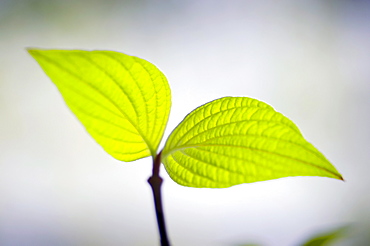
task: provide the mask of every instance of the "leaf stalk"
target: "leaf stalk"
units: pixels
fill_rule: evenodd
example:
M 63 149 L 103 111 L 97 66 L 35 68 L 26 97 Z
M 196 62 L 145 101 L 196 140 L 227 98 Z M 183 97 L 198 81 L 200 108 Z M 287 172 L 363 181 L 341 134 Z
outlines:
M 149 183 L 152 189 L 154 199 L 155 209 L 157 220 L 158 227 L 160 235 L 161 246 L 170 246 L 170 245 L 167 234 L 166 229 L 163 210 L 161 194 L 161 186 L 163 182 L 163 180 L 159 175 L 161 160 L 161 151 L 153 160 L 153 169 L 152 176 L 148 179 L 148 183 Z

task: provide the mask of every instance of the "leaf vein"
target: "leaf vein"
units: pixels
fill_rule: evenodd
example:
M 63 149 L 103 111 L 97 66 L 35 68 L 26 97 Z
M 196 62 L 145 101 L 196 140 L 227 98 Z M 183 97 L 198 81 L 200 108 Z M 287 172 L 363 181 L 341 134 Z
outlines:
M 156 85 L 154 84 L 154 80 L 157 78 L 154 78 L 153 74 L 148 70 L 146 66 L 145 66 L 141 63 L 139 58 L 135 57 L 133 57 L 134 61 L 142 67 L 147 73 L 150 76 L 153 87 L 155 90 L 156 103 L 156 107 L 154 107 L 155 113 L 154 112 L 155 118 L 155 119 L 153 127 L 151 132 L 151 136 L 152 138 L 155 132 L 156 134 L 156 140 L 158 136 L 159 133 L 160 135 L 160 131 L 155 131 L 156 128 L 157 130 L 158 120 L 156 119 L 160 118 L 158 116 L 158 110 L 157 110 L 159 103 L 159 94 Z M 164 81 L 162 76 L 160 76 L 162 80 L 162 84 L 164 84 Z M 166 114 L 164 114 L 164 117 L 166 117 Z M 158 75 L 157 76 L 158 78 Z
M 50 63 L 53 64 L 58 67 L 62 68 L 62 69 L 73 77 L 74 77 L 82 82 L 100 94 L 104 97 L 116 107 L 120 112 L 130 123 L 138 132 L 140 136 L 146 144 L 148 147 L 150 149 L 147 141 L 140 131 L 132 121 L 126 114 L 115 102 L 110 99 L 110 97 L 103 93 L 97 88 L 84 80 L 79 76 L 63 66 L 59 63 L 57 63 L 51 59 L 50 60 L 47 56 L 40 54 L 42 53 L 38 53 L 39 56 L 41 56 Z M 70 59 L 69 61 L 70 63 L 75 65 Z
M 215 144 L 208 144 L 204 145 L 197 145 L 189 148 L 193 148 L 199 146 L 205 146 L 203 147 L 210 146 L 231 147 L 236 148 L 240 148 L 247 149 L 255 151 L 258 151 L 274 155 L 284 158 L 293 160 L 307 165 L 312 166 L 327 172 L 337 177 L 339 176 L 335 173 L 325 168 L 314 164 L 300 159 L 289 156 L 274 152 L 267 151 L 262 149 L 254 148 L 243 146 L 233 145 Z M 183 149 L 185 148 L 180 148 Z
M 225 168 L 226 167 L 219 166 L 210 162 L 208 162 L 192 155 L 188 153 L 183 150 L 178 150 L 185 155 L 186 155 L 194 159 L 203 163 L 205 163 L 213 167 L 224 170 L 224 171 L 240 175 L 244 176 L 245 174 L 241 172 L 239 172 Z M 198 150 L 211 153 L 217 154 L 222 156 L 229 157 L 229 156 L 218 153 L 216 153 L 211 151 L 198 148 L 193 148 L 196 150 Z M 240 160 L 246 161 L 247 160 L 239 159 Z M 235 159 L 237 159 L 236 157 Z
M 271 139 L 287 143 L 294 145 L 303 149 L 309 152 L 314 155 L 318 158 L 326 162 L 327 160 L 321 155 L 320 155 L 316 152 L 310 149 L 305 147 L 305 146 L 288 140 L 282 139 L 277 138 L 273 137 L 266 136 L 253 134 L 232 134 L 228 135 L 224 135 L 212 138 L 210 138 L 203 142 L 199 142 L 199 144 L 203 144 L 208 142 L 212 140 L 219 139 L 225 137 L 230 137 L 239 136 L 244 137 L 242 136 L 249 137 L 258 137 L 262 138 Z M 309 143 L 307 142 L 305 141 L 305 143 Z M 183 146 L 185 146 L 184 144 Z
M 141 97 L 143 99 L 145 106 L 145 111 L 144 116 L 146 117 L 146 121 L 148 121 L 147 116 L 148 118 L 147 107 L 148 105 L 141 87 L 139 86 L 137 78 L 135 77 L 130 68 L 129 68 L 120 60 L 115 57 L 109 55 L 105 53 L 103 53 L 104 55 L 110 59 L 111 59 L 117 62 L 123 67 L 125 71 L 127 71 L 130 76 L 134 82 L 134 83 L 139 91 L 140 91 Z M 131 68 L 136 64 L 135 57 L 131 57 L 134 61 L 132 65 L 131 64 Z M 135 113 L 136 111 L 136 107 L 132 106 L 135 108 Z M 137 116 L 138 118 L 138 113 Z
M 203 121 L 207 119 L 215 116 L 219 114 L 223 114 L 225 111 L 229 111 L 234 110 L 240 108 L 253 108 L 249 106 L 242 106 L 240 107 L 233 107 L 226 110 L 222 110 L 216 113 L 203 118 L 189 129 L 177 140 L 176 145 L 180 143 L 185 137 L 187 135 L 192 133 L 191 131 L 198 125 L 202 123 Z M 295 129 L 291 126 L 283 123 L 284 122 L 279 121 L 263 120 L 258 120 L 245 119 L 238 121 L 234 121 L 237 122 L 251 121 L 262 122 L 274 122 L 279 123 L 282 125 L 284 125 L 293 130 L 293 131 L 298 133 L 301 134 L 300 132 Z M 218 126 L 223 126 L 228 125 L 235 122 L 229 122 L 228 123 L 220 125 Z M 198 136 L 200 134 L 204 132 L 203 130 L 202 132 L 198 132 Z M 211 128 L 204 130 L 206 131 L 213 128 Z M 261 108 L 259 107 L 252 107 L 255 108 Z M 196 135 L 192 137 L 196 137 L 197 135 Z M 263 108 L 261 109 L 265 109 L 267 108 Z M 258 111 L 257 109 L 256 113 Z
M 83 53 L 81 53 L 81 57 L 82 57 L 91 64 L 97 68 L 111 80 L 111 83 L 112 81 L 128 99 L 129 103 L 130 101 L 131 106 L 134 110 L 136 117 L 138 120 L 138 115 L 137 108 L 134 104 L 132 99 L 131 98 L 130 94 L 128 94 L 120 84 L 114 79 L 112 74 L 111 74 L 105 69 L 104 69 L 94 61 L 87 55 Z M 127 71 L 130 73 L 130 71 L 125 67 L 124 67 L 126 70 Z M 104 53 L 102 54 L 104 54 L 108 57 L 111 57 Z
M 177 160 L 177 158 L 173 155 L 171 155 L 174 161 L 181 167 L 186 171 L 187 171 L 195 176 L 197 176 L 208 180 L 215 183 L 216 181 L 211 178 L 204 175 L 202 175 L 198 173 L 195 172 L 188 167 L 187 167 Z
M 218 155 L 229 158 L 234 159 L 240 161 L 252 163 L 253 165 L 267 168 L 273 170 L 278 170 L 276 169 L 275 169 L 270 166 L 261 164 L 254 161 L 248 159 L 244 159 L 233 156 L 220 153 L 216 152 L 206 149 L 204 149 L 200 147 L 194 149 L 206 152 L 213 154 Z M 231 172 L 236 173 L 234 174 L 247 175 L 244 172 L 230 171 Z M 262 155 L 261 158 L 263 158 Z

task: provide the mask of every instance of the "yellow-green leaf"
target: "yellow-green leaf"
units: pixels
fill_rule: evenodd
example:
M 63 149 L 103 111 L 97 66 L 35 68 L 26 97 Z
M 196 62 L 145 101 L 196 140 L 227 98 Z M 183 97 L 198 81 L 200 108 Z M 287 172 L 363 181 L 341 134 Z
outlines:
M 30 53 L 58 88 L 68 106 L 82 123 L 93 138 L 111 155 L 117 159 L 124 161 L 133 161 L 150 155 L 155 156 L 168 119 L 171 101 L 170 90 L 165 76 L 152 64 L 142 59 L 113 51 L 51 50 L 28 49 Z
M 224 188 L 239 184 L 268 180 L 291 176 L 319 176 L 342 179 L 341 175 L 323 155 L 311 144 L 305 140 L 296 125 L 286 117 L 276 111 L 270 106 L 258 100 L 245 97 L 225 97 L 206 104 L 192 111 L 177 127 L 170 135 L 162 152 L 162 160 L 168 173 L 173 180 L 181 185 L 193 187 Z

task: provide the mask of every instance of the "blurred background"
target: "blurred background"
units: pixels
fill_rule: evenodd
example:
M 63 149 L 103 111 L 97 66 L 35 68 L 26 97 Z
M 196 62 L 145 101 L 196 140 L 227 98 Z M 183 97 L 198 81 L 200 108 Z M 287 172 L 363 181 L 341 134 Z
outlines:
M 171 86 L 173 105 L 165 138 L 187 113 L 204 103 L 223 96 L 249 96 L 266 102 L 295 122 L 308 140 L 324 153 L 344 177 L 346 182 L 324 178 L 310 177 L 289 178 L 236 186 L 228 189 L 198 189 L 182 187 L 173 182 L 163 168 L 161 173 L 164 178 L 163 192 L 165 213 L 170 239 L 175 246 L 202 245 L 241 245 L 247 243 L 276 246 L 296 245 L 315 234 L 350 224 L 347 235 L 335 245 L 370 245 L 370 163 L 370 0 L 300 0 L 296 1 L 200 0 L 103 0 L 0 0 L 0 245 L 9 246 L 18 245 L 158 245 L 159 243 L 151 191 L 146 181 L 151 173 L 151 160 L 147 158 L 130 163 L 117 161 L 104 152 L 85 131 L 66 106 L 56 88 L 26 51 L 25 47 L 114 50 L 138 56 L 154 63 L 165 73 Z

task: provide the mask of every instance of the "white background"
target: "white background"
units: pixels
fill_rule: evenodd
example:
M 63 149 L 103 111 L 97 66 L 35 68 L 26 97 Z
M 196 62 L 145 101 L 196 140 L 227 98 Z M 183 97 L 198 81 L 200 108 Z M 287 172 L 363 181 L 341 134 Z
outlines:
M 26 52 L 25 47 L 114 50 L 138 56 L 154 63 L 166 74 L 172 90 L 172 108 L 166 135 L 194 108 L 211 100 L 225 96 L 249 96 L 266 102 L 295 122 L 308 140 L 321 150 L 343 175 L 347 182 L 317 177 L 290 178 L 237 186 L 226 189 L 198 189 L 182 187 L 173 182 L 162 168 L 161 173 L 165 180 L 163 188 L 165 214 L 170 238 L 174 245 L 239 245 L 245 243 L 256 243 L 273 246 L 296 245 L 316 233 L 347 225 L 352 225 L 345 240 L 337 245 L 369 245 L 370 217 L 369 173 L 370 115 L 370 1 L 324 1 L 314 0 L 286 1 L 199 0 L 135 1 L 82 1 L 0 0 L 0 245 L 158 245 L 158 236 L 150 186 L 146 183 L 151 171 L 151 162 L 149 158 L 129 163 L 119 162 L 104 152 L 85 131 L 63 102 L 60 94 L 33 59 Z

